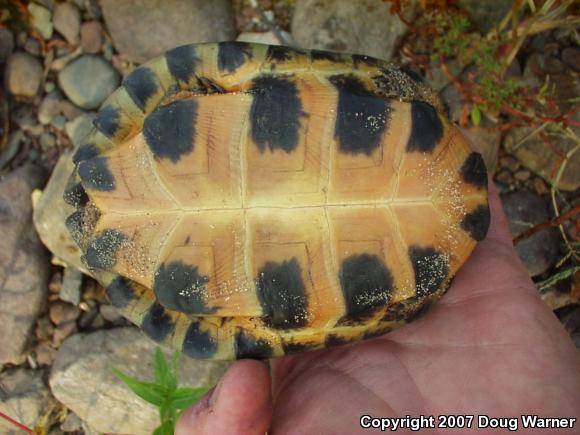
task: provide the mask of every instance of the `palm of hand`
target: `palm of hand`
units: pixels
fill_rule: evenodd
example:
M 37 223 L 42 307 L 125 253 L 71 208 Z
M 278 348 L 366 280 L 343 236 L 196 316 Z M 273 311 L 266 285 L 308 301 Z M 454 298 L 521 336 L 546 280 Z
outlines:
M 264 433 L 268 428 L 275 433 L 352 433 L 358 429 L 361 415 L 377 417 L 461 414 L 518 417 L 522 414 L 536 414 L 546 417 L 579 417 L 580 389 L 580 357 L 555 317 L 538 297 L 537 292 L 513 249 L 498 197 L 495 193 L 490 198 L 492 222 L 487 239 L 479 244 L 470 261 L 457 275 L 449 291 L 423 318 L 385 336 L 353 345 L 288 357 L 272 362 L 272 385 L 256 362 L 245 362 L 233 367 L 222 382 L 218 399 L 211 404 L 212 413 L 228 412 L 220 421 L 236 433 Z M 208 433 L 219 428 L 206 413 L 207 400 L 187 417 Z M 185 417 L 178 426 L 178 434 L 184 426 Z M 228 396 L 222 399 L 227 386 Z

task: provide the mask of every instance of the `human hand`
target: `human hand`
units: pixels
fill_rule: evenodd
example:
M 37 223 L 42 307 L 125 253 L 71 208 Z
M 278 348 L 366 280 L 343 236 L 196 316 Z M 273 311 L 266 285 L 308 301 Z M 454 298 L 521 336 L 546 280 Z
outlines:
M 486 415 L 494 417 L 519 417 L 523 414 L 534 414 L 544 417 L 576 417 L 576 428 L 580 423 L 580 355 L 553 313 L 542 301 L 515 252 L 497 192 L 490 186 L 491 225 L 486 239 L 479 244 L 466 265 L 457 274 L 449 291 L 423 317 L 404 327 L 381 337 L 351 345 L 280 358 L 271 361 L 271 377 L 266 365 L 258 361 L 242 360 L 232 365 L 215 390 L 183 414 L 177 425 L 176 434 L 261 434 L 268 433 L 327 434 L 366 432 L 359 426 L 360 416 L 386 417 L 430 415 Z M 440 433 L 437 429 L 419 433 Z

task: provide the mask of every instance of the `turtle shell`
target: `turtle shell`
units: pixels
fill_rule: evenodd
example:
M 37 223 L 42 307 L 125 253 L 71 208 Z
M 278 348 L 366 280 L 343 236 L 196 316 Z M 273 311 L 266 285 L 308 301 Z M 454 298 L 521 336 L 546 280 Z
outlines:
M 446 118 L 441 102 L 419 78 L 385 62 L 368 57 L 235 42 L 181 46 L 135 69 L 98 112 L 92 132 L 73 158 L 77 166 L 64 197 L 78 209 L 66 222 L 84 254 L 84 260 L 105 287 L 113 305 L 152 338 L 171 345 L 192 357 L 214 359 L 265 358 L 352 342 L 383 334 L 413 319 L 446 291 L 455 273 L 486 234 L 489 223 L 486 168 L 480 154 L 472 151 L 464 137 Z

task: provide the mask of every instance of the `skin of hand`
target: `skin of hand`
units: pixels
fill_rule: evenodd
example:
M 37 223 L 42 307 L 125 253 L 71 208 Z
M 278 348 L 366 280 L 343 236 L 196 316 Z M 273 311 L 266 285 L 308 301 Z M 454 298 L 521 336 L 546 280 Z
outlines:
M 479 243 L 469 260 L 456 276 L 450 290 L 423 317 L 387 335 L 355 344 L 271 360 L 271 374 L 266 365 L 260 361 L 242 360 L 233 364 L 215 389 L 181 415 L 175 434 L 333 434 L 369 432 L 359 426 L 360 416 L 387 417 L 421 416 L 460 415 L 476 415 L 473 427 L 477 429 L 477 415 L 518 418 L 523 414 L 534 414 L 543 417 L 576 418 L 575 430 L 558 429 L 559 433 L 580 433 L 580 354 L 551 310 L 543 303 L 514 250 L 504 214 L 495 187 L 490 185 L 491 225 L 486 239 Z M 418 433 L 440 433 L 440 429 L 426 429 Z M 532 433 L 552 433 L 548 428 Z

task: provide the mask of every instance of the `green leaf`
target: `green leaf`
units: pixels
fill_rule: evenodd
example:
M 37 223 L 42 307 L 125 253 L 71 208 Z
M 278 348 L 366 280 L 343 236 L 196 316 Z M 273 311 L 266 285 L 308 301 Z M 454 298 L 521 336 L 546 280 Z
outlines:
M 123 373 L 116 368 L 112 368 L 113 374 L 126 384 L 133 392 L 144 400 L 156 406 L 161 406 L 166 399 L 168 391 L 165 387 L 155 384 L 142 381 L 131 377 Z
M 473 105 L 475 106 L 472 106 L 471 114 L 471 118 L 473 125 L 477 127 L 480 124 L 481 120 L 481 113 L 480 109 L 478 105 Z
M 213 386 L 204 386 L 206 387 L 192 388 L 177 388 L 173 393 L 170 398 L 170 406 L 175 410 L 179 411 L 187 408 L 196 402 L 204 396 L 207 392 L 213 388 Z
M 171 378 L 173 375 L 170 370 L 168 366 L 164 355 L 159 347 L 157 347 L 155 353 L 155 357 L 154 374 L 156 383 L 165 387 L 171 391 Z
M 173 435 L 174 433 L 175 425 L 175 421 L 171 420 L 172 421 L 167 421 L 162 424 L 158 427 L 157 427 L 153 433 L 153 435 Z

